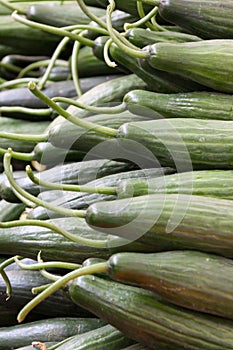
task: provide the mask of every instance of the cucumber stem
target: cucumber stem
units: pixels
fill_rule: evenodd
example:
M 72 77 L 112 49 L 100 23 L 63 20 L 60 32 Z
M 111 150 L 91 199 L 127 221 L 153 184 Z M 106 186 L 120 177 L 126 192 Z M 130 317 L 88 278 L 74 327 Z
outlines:
M 111 195 L 116 195 L 116 188 L 112 187 L 92 187 L 84 185 L 61 184 L 45 181 L 35 176 L 29 164 L 28 166 L 27 164 L 26 169 L 27 174 L 31 181 L 38 185 L 42 186 L 47 188 L 60 190 L 75 191 L 79 192 L 96 193 Z
M 83 0 L 77 0 L 77 2 L 79 6 L 83 12 L 88 17 L 93 21 L 95 22 L 101 27 L 106 30 L 107 30 L 107 28 L 106 23 L 96 16 L 90 11 L 89 10 Z
M 76 278 L 85 275 L 89 275 L 95 273 L 102 272 L 106 272 L 108 271 L 108 267 L 107 262 L 103 262 L 105 263 L 100 263 L 86 267 L 81 268 L 70 272 L 64 276 L 63 276 L 52 284 L 46 289 L 39 294 L 27 304 L 23 307 L 23 308 L 19 313 L 17 319 L 19 323 L 23 321 L 30 311 L 35 308 L 38 304 L 55 292 L 61 288 L 63 288 L 67 283 Z
M 26 78 L 15 79 L 8 81 L 4 81 L 4 82 L 0 84 L 0 91 L 6 89 L 13 88 L 26 85 L 31 81 L 33 81 L 37 83 L 39 82 L 39 78 L 26 77 Z
M 0 61 L 0 67 L 1 67 L 7 70 L 11 71 L 15 73 L 19 73 L 21 70 L 21 68 L 13 64 L 7 63 Z
M 7 275 L 4 270 L 5 268 L 15 262 L 15 258 L 19 259 L 23 259 L 23 257 L 21 256 L 14 256 L 16 257 L 12 257 L 4 261 L 0 264 L 0 274 L 5 282 L 6 286 L 6 290 L 7 300 L 11 297 L 12 291 L 12 287 L 9 279 Z
M 36 294 L 40 293 L 46 289 L 49 287 L 47 286 L 49 286 L 53 283 L 49 283 L 47 284 L 41 285 L 37 287 L 33 287 L 31 290 L 32 294 Z
M 19 152 L 11 151 L 12 158 L 28 162 L 31 161 L 33 161 L 35 158 L 35 154 L 34 152 L 28 153 L 23 153 Z M 8 149 L 6 149 L 0 148 L 0 155 L 6 155 L 4 154 L 8 153 Z
M 102 114 L 102 113 L 107 114 L 112 114 L 121 113 L 127 110 L 127 104 L 123 102 L 123 103 L 114 107 L 98 107 L 84 104 L 69 98 L 61 97 L 56 97 L 52 98 L 52 101 L 59 102 L 63 102 L 68 104 L 73 105 L 79 108 L 87 110 L 93 113 Z
M 17 78 L 21 78 L 23 77 L 30 72 L 30 73 L 32 77 L 32 72 L 33 70 L 38 68 L 45 67 L 49 66 L 50 63 L 52 58 L 51 59 L 34 62 L 30 64 L 24 68 L 20 70 L 20 72 L 17 77 Z M 57 60 L 55 64 L 63 67 L 68 67 L 68 63 L 64 60 Z M 37 75 L 38 77 L 38 74 Z
M 138 0 L 137 1 L 137 10 L 140 17 L 140 18 L 144 18 L 145 17 L 145 13 L 143 8 L 143 4 L 142 1 Z M 145 23 L 147 27 L 153 31 L 154 29 L 155 31 L 155 29 L 152 24 L 149 21 Z
M 98 125 L 94 123 L 85 121 L 85 120 L 73 116 L 68 112 L 58 105 L 51 99 L 40 91 L 37 87 L 35 83 L 32 80 L 28 85 L 28 87 L 33 94 L 39 98 L 58 113 L 71 122 L 76 125 L 83 128 L 93 130 L 100 133 L 107 135 L 111 137 L 116 137 L 118 131 L 115 129 Z
M 1 106 L 0 109 L 0 114 L 5 113 L 20 113 L 32 115 L 41 116 L 50 116 L 51 112 L 51 109 L 47 108 L 39 108 L 37 109 L 24 107 L 18 106 Z
M 24 15 L 26 15 L 26 12 L 21 10 L 21 9 L 13 5 L 12 4 L 5 0 L 0 0 L 0 4 L 9 9 L 12 11 L 16 11 L 21 14 Z
M 70 263 L 59 261 L 40 262 L 32 264 L 25 264 L 21 262 L 20 261 L 17 255 L 15 258 L 14 256 L 14 260 L 18 266 L 25 270 L 38 270 L 48 268 L 57 268 L 74 270 L 75 269 L 80 268 L 81 265 L 80 264 Z
M 44 277 L 52 281 L 55 281 L 59 279 L 60 277 L 60 275 L 55 275 L 47 271 L 43 268 L 44 269 L 40 269 L 40 274 Z M 37 256 L 37 260 L 39 264 L 40 262 L 40 264 L 44 263 L 41 257 L 41 252 L 40 250 Z M 76 267 L 78 268 L 81 266 Z
M 100 27 L 95 27 L 92 25 L 69 25 L 71 26 L 60 27 L 60 29 L 71 31 L 76 30 L 86 31 L 90 30 L 91 31 L 96 32 L 102 35 L 108 35 L 108 31 Z
M 90 46 L 93 47 L 95 43 L 91 40 L 81 36 L 57 27 L 52 26 L 44 24 L 43 24 L 29 20 L 19 15 L 18 15 L 17 11 L 14 11 L 11 16 L 15 20 L 32 28 L 38 29 L 49 33 L 64 37 L 67 37 L 75 41 L 75 40 L 79 41 L 84 45 Z
M 110 47 L 113 42 L 113 41 L 110 37 L 106 42 L 104 46 L 103 52 L 103 56 L 106 64 L 110 67 L 114 68 L 118 66 L 117 65 L 116 62 L 112 61 L 109 56 L 109 51 Z
M 24 190 L 18 185 L 14 179 L 11 167 L 11 160 L 12 156 L 11 154 L 11 150 L 9 149 L 7 153 L 4 156 L 3 162 L 5 171 L 7 177 L 9 182 L 14 190 L 16 195 L 19 193 L 20 197 L 19 197 L 21 200 L 21 196 L 25 198 L 38 206 L 41 206 L 49 210 L 54 211 L 62 215 L 76 217 L 85 218 L 86 212 L 87 211 L 81 210 L 75 210 L 63 208 L 44 201 L 36 197 Z
M 125 23 L 124 28 L 125 31 L 129 29 L 139 27 L 145 24 L 149 23 L 150 19 L 155 16 L 156 16 L 157 12 L 158 12 L 158 8 L 156 7 L 154 7 L 148 14 L 141 18 L 137 21 L 133 23 Z M 140 3 L 141 5 L 143 4 L 141 3 Z
M 82 94 L 82 91 L 79 78 L 78 65 L 78 60 L 79 52 L 81 47 L 81 43 L 77 41 L 76 41 L 73 46 L 73 48 L 71 58 L 71 68 L 72 76 L 77 95 L 79 98 Z M 84 30 L 83 32 L 79 35 L 84 35 Z
M 48 133 L 42 134 L 32 134 L 34 135 L 24 134 L 12 133 L 4 132 L 0 132 L 0 138 L 4 138 L 14 140 L 30 142 L 44 142 L 48 140 Z M 0 113 L 1 111 L 1 106 L 0 108 Z

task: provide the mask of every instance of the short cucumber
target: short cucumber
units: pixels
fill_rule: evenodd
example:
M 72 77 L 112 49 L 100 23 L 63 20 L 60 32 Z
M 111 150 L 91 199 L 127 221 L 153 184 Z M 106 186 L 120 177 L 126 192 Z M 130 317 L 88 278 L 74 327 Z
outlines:
M 149 45 L 160 42 L 178 42 L 176 43 L 183 42 L 198 41 L 202 40 L 202 39 L 194 35 L 176 31 L 151 31 L 141 28 L 132 28 L 127 31 L 125 35 L 128 40 L 136 46 L 142 48 L 147 45 Z
M 23 203 L 19 203 L 15 204 L 14 203 L 10 203 L 4 200 L 0 200 L 0 220 L 1 222 L 10 221 L 18 219 L 24 210 L 25 209 L 25 205 Z
M 45 319 L 38 321 L 22 324 L 10 327 L 6 327 L 0 328 L 0 350 L 9 350 L 13 348 L 25 346 L 34 341 L 40 340 L 40 342 L 58 342 L 72 336 L 84 333 L 103 326 L 106 323 L 96 318 L 80 318 L 63 317 L 57 318 Z
M 150 150 L 159 161 L 162 166 L 179 167 L 186 171 L 193 170 L 189 167 L 192 166 L 194 170 L 217 169 L 233 169 L 233 156 L 232 152 L 233 140 L 232 135 L 233 121 L 222 121 L 187 118 L 184 124 L 184 119 L 180 118 L 174 118 L 172 119 L 161 119 L 142 122 L 131 123 L 127 123 L 121 126 L 118 130 L 118 139 L 127 140 L 133 140 L 146 147 L 146 149 Z
M 153 179 L 123 180 L 118 184 L 117 189 L 118 198 L 124 198 L 149 194 L 163 193 L 170 194 L 189 194 L 214 197 L 225 199 L 233 199 L 232 183 L 233 181 L 233 171 L 229 170 L 204 170 L 200 171 L 186 172 L 166 175 L 166 177 L 158 177 Z
M 169 302 L 190 309 L 228 318 L 233 319 L 232 296 L 231 292 L 233 288 L 231 277 L 233 268 L 233 264 L 232 260 L 214 255 L 193 251 L 187 251 L 173 251 L 151 254 L 129 253 L 119 253 L 112 256 L 108 261 L 108 269 L 110 277 L 117 281 L 138 286 L 153 291 Z
M 222 1 L 218 0 L 185 1 L 185 6 L 183 0 L 159 0 L 159 12 L 162 18 L 181 27 L 186 29 L 187 31 L 206 39 L 232 39 L 233 35 L 233 26 L 231 20 L 231 15 L 233 8 L 233 4 L 231 0 L 226 0 Z
M 95 330 L 90 331 L 78 336 L 76 336 L 67 341 L 62 345 L 55 348 L 58 350 L 73 350 L 77 349 L 82 350 L 118 350 L 133 343 L 136 342 L 128 338 L 122 333 L 115 328 L 110 325 L 106 325 Z
M 233 54 L 233 40 L 216 39 L 216 40 L 205 40 L 197 42 L 177 43 L 160 43 L 147 46 L 144 48 L 148 54 L 148 58 L 150 65 L 156 69 L 172 73 L 175 73 L 185 78 L 187 78 L 214 90 L 222 92 L 231 93 L 233 92 L 233 74 L 231 69 L 231 65 Z
M 156 194 L 136 197 L 129 199 L 121 199 L 113 201 L 94 203 L 87 208 L 86 220 L 89 225 L 94 228 L 107 233 L 122 236 L 130 240 L 137 240 L 146 244 L 154 245 L 158 250 L 191 249 L 215 253 L 228 257 L 233 257 L 232 242 L 232 228 L 233 217 L 231 209 L 232 201 L 223 199 L 199 196 L 180 194 Z
M 70 284 L 69 293 L 73 301 L 102 318 L 121 331 L 127 336 L 153 349 L 164 350 L 186 349 L 191 350 L 212 350 L 233 349 L 233 337 L 232 332 L 233 322 L 222 318 L 188 310 L 171 304 L 164 301 L 152 292 L 143 289 L 122 284 L 93 276 L 84 276 L 76 279 Z

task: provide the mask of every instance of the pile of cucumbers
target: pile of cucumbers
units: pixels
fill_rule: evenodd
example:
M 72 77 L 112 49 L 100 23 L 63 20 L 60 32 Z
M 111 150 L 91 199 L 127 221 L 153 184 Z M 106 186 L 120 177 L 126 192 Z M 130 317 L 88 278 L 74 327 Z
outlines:
M 233 101 L 233 1 L 226 0 L 0 0 L 0 328 L 0 350 L 148 350 L 233 350 Z

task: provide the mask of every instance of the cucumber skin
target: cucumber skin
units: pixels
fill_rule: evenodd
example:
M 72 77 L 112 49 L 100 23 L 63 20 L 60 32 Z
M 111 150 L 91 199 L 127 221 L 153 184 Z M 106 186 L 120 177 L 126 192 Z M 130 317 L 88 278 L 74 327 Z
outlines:
M 153 349 L 163 350 L 167 349 L 172 350 L 180 349 L 197 350 L 210 350 L 233 349 L 233 339 L 232 332 L 233 322 L 225 319 L 188 310 L 168 303 L 162 300 L 152 292 L 139 288 L 129 286 L 99 278 L 95 276 L 84 276 L 76 279 L 70 284 L 69 293 L 73 301 L 102 318 L 121 331 L 127 336 Z
M 232 152 L 233 142 L 232 133 L 233 125 L 233 121 L 218 121 L 187 118 L 184 124 L 184 119 L 180 118 L 174 118 L 172 119 L 162 119 L 143 122 L 127 123 L 121 126 L 118 130 L 118 139 L 135 141 L 141 144 L 151 151 L 153 155 L 157 158 L 162 166 L 169 166 L 174 168 L 178 165 L 182 164 L 183 171 L 190 171 L 192 166 L 194 170 L 221 169 L 233 169 L 233 156 Z M 173 146 L 175 141 L 176 147 Z
M 172 94 L 163 94 L 140 90 L 132 90 L 124 96 L 124 101 L 127 105 L 128 110 L 135 114 L 145 106 L 145 110 L 151 111 L 152 116 L 154 112 L 160 113 L 162 117 L 169 118 L 192 118 L 205 119 L 228 120 L 233 120 L 233 116 L 232 109 L 233 109 L 232 96 L 227 94 L 208 92 L 192 92 Z
M 3 222 L 10 221 L 18 219 L 24 210 L 25 209 L 25 205 L 23 203 L 15 204 L 6 202 L 8 201 L 2 200 L 0 202 L 0 221 Z
M 233 171 L 229 170 L 203 170 L 201 171 L 196 171 L 173 174 L 169 174 L 165 177 L 158 177 L 154 179 L 124 180 L 120 181 L 117 187 L 118 198 L 127 198 L 133 196 L 135 197 L 143 195 L 164 193 L 169 194 L 188 194 L 214 197 L 222 199 L 233 199 Z
M 214 255 L 193 251 L 187 251 L 173 251 L 151 254 L 129 253 L 119 253 L 112 256 L 108 261 L 109 276 L 116 281 L 133 285 L 153 291 L 169 302 L 186 308 L 227 318 L 233 319 L 232 296 L 230 292 L 233 288 L 232 280 L 230 276 L 232 276 L 233 264 L 232 260 Z
M 103 326 L 106 323 L 99 319 L 85 318 L 78 318 L 64 317 L 62 318 L 57 318 L 45 319 L 38 321 L 18 325 L 10 327 L 6 327 L 0 328 L 0 350 L 10 350 L 10 349 L 27 345 L 34 340 L 40 340 L 40 342 L 58 342 L 75 335 L 84 333 Z
M 233 257 L 232 232 L 232 224 L 233 220 L 232 209 L 232 201 L 210 197 L 179 194 L 157 194 L 130 198 L 132 199 L 123 199 L 106 202 L 101 202 L 93 204 L 87 209 L 86 220 L 91 227 L 100 231 L 125 237 L 132 240 L 136 238 L 138 242 L 154 246 L 159 251 L 181 249 L 199 250 L 209 253 L 214 253 L 231 258 Z M 138 219 L 139 214 L 144 216 L 143 222 Z M 129 222 L 133 231 L 130 235 L 128 226 Z M 175 211 L 175 216 L 171 214 Z M 169 225 L 175 223 L 170 227 Z
M 220 92 L 231 93 L 233 92 L 233 73 L 231 69 L 231 65 L 233 56 L 233 40 L 215 39 L 217 40 L 206 40 L 198 42 L 184 43 L 160 43 L 147 46 L 143 49 L 148 52 L 148 56 L 149 64 L 156 69 L 177 74 L 184 78 L 187 78 L 195 82 Z
M 185 1 L 185 6 L 183 0 L 166 0 L 164 1 L 160 1 L 159 8 L 159 13 L 162 18 L 185 29 L 189 32 L 199 36 L 205 39 L 232 39 L 233 35 L 233 27 L 231 19 L 232 9 L 233 11 L 233 5 L 231 0 L 223 0 L 225 1 L 217 0 L 195 0 Z

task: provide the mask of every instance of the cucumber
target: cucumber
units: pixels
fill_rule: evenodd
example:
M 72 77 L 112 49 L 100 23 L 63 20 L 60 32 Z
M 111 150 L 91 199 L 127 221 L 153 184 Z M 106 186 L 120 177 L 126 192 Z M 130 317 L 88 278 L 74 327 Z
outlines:
M 25 346 L 34 341 L 40 340 L 40 342 L 58 342 L 75 335 L 81 335 L 81 334 L 103 326 L 106 323 L 96 318 L 78 318 L 64 317 L 62 318 L 57 318 L 45 319 L 24 324 L 22 324 L 10 327 L 6 327 L 0 328 L 0 350 L 9 350 L 13 348 Z
M 77 184 L 82 185 L 93 180 L 112 174 L 120 172 L 128 171 L 131 169 L 135 169 L 135 164 L 114 161 L 110 161 L 106 159 L 98 159 L 94 160 L 79 162 L 69 163 L 61 165 L 57 165 L 56 167 L 40 172 L 40 178 L 53 183 L 72 184 Z M 39 186 L 34 184 L 24 172 L 23 176 L 17 177 L 17 184 L 22 188 L 28 192 L 34 195 L 38 195 L 42 191 L 48 190 L 47 188 L 43 188 Z M 19 201 L 18 197 L 16 197 L 8 180 L 4 178 L 4 180 L 0 182 L 0 191 L 1 197 L 5 199 L 10 202 L 14 203 Z M 15 177 L 15 171 L 14 174 Z
M 45 4 L 47 3 L 30 5 L 27 11 L 27 18 L 30 20 L 41 23 L 46 24 L 57 27 L 63 27 L 71 25 L 76 25 L 89 24 L 90 18 L 86 16 L 76 2 L 68 3 L 63 2 L 63 4 L 58 2 L 55 4 Z M 104 16 L 105 10 L 97 7 L 88 7 L 88 9 L 98 17 Z
M 78 336 L 76 336 L 67 341 L 62 345 L 55 348 L 58 350 L 73 350 L 77 349 L 82 350 L 93 350 L 91 349 L 100 350 L 118 350 L 125 346 L 129 345 L 134 343 L 134 341 L 128 338 L 122 333 L 115 328 L 110 325 L 106 325 L 95 330 L 90 331 Z
M 172 194 L 189 194 L 214 197 L 224 199 L 233 199 L 232 183 L 233 181 L 233 171 L 229 170 L 203 170 L 201 171 L 185 172 L 183 173 L 169 174 L 164 177 L 159 177 L 152 179 L 127 180 L 123 180 L 118 184 L 117 189 L 118 198 L 125 198 L 133 196 L 139 196 L 149 194 L 157 194 L 161 193 Z
M 149 244 L 153 245 L 158 249 L 157 251 L 181 249 L 189 249 L 215 253 L 227 257 L 233 257 L 232 243 L 232 232 L 231 228 L 233 220 L 232 210 L 231 212 L 232 201 L 223 199 L 199 196 L 180 194 L 158 194 L 135 197 L 130 199 L 121 199 L 113 201 L 95 203 L 89 206 L 86 215 L 86 221 L 92 228 L 101 230 L 101 232 L 122 236 L 130 241 L 136 240 L 145 244 Z
M 150 349 L 146 347 L 141 344 L 137 344 L 133 345 L 123 349 L 124 350 L 148 350 Z
M 149 64 L 156 69 L 162 70 L 168 72 L 177 74 L 185 78 L 187 78 L 214 90 L 222 92 L 231 93 L 233 92 L 233 74 L 231 69 L 231 65 L 233 54 L 233 40 L 228 39 L 220 39 L 218 40 L 205 40 L 197 42 L 177 43 L 160 43 L 147 46 L 144 48 L 148 55 Z
M 233 4 L 231 0 L 226 0 L 222 1 L 218 0 L 190 0 L 186 1 L 178 0 L 159 0 L 159 13 L 161 17 L 167 21 L 178 25 L 188 31 L 205 39 L 232 39 L 233 35 L 233 27 L 231 19 L 231 15 L 233 8 Z
M 12 294 L 10 299 L 6 301 L 6 287 L 5 282 L 1 276 L 0 281 L 1 303 L 8 307 L 9 311 L 19 312 L 24 305 L 26 303 L 30 301 L 32 297 L 31 288 L 42 285 L 48 283 L 48 280 L 40 275 L 37 271 L 15 270 L 7 270 L 7 275 L 11 283 L 12 287 Z M 90 313 L 83 309 L 79 307 L 75 307 L 73 303 L 62 291 L 58 291 L 58 293 L 56 293 L 50 297 L 44 302 L 39 305 L 35 310 L 36 313 L 41 315 L 45 318 L 50 317 L 90 317 Z M 21 334 L 26 338 L 26 333 Z M 0 343 L 2 346 L 7 344 Z
M 116 9 L 117 9 L 131 14 L 135 16 L 138 16 L 137 6 L 137 2 L 134 0 L 128 0 L 127 3 L 123 0 L 117 0 L 115 1 Z M 97 3 L 105 8 L 106 8 L 108 4 L 108 0 L 97 0 Z M 149 12 L 153 7 L 153 6 L 146 3 L 142 5 L 144 6 L 143 7 L 145 11 L 145 12 Z
M 52 203 L 58 206 L 73 209 L 81 209 L 85 208 L 89 205 L 98 201 L 109 201 L 115 199 L 116 195 L 111 194 L 87 193 L 81 192 L 75 193 L 56 190 L 53 191 L 53 195 L 57 196 L 57 199 L 53 200 Z M 120 180 L 125 179 L 132 179 L 147 178 L 159 176 L 163 173 L 170 173 L 172 170 L 169 168 L 160 169 L 162 168 L 153 168 L 149 169 L 142 169 L 115 174 L 109 175 L 99 179 L 92 181 L 87 184 L 88 186 L 93 188 L 104 187 L 115 187 Z M 48 218 L 53 218 L 60 217 L 60 214 L 53 212 L 42 207 L 38 206 L 30 211 L 27 215 L 27 219 L 40 219 L 44 220 Z M 49 198 L 52 197 L 50 191 L 48 193 L 44 192 L 38 197 L 46 201 L 50 201 Z
M 152 252 L 151 247 L 137 242 L 126 245 L 121 245 L 117 243 L 122 241 L 117 238 L 119 237 L 110 236 L 92 229 L 86 224 L 84 220 L 76 218 L 60 218 L 49 221 L 61 228 L 65 229 L 69 232 L 87 238 L 95 240 L 106 240 L 108 248 L 99 249 L 76 243 L 49 229 L 39 227 L 29 226 L 0 229 L 0 254 L 14 255 L 18 254 L 36 259 L 38 253 L 41 249 L 43 260 L 49 260 L 64 261 L 76 263 L 81 263 L 86 259 L 92 257 L 106 259 L 114 252 L 122 251 L 129 251 Z
M 232 152 L 233 140 L 232 135 L 233 121 L 228 121 L 206 120 L 187 118 L 184 124 L 184 119 L 180 118 L 172 119 L 161 119 L 142 122 L 131 123 L 127 123 L 121 126 L 118 130 L 118 139 L 123 140 L 123 144 L 127 140 L 133 140 L 144 146 L 153 153 L 162 166 L 178 167 L 184 171 L 191 171 L 192 166 L 194 170 L 217 169 L 233 169 L 233 156 Z
M 194 35 L 176 31 L 152 31 L 141 28 L 134 28 L 127 30 L 125 36 L 128 40 L 136 46 L 142 48 L 147 45 L 149 45 L 160 42 L 178 42 L 176 43 L 188 42 L 193 41 L 191 42 L 203 40 L 202 39 Z
M 140 77 L 148 86 L 149 90 L 157 92 L 166 93 L 171 93 L 191 91 L 202 90 L 205 88 L 203 86 L 186 78 L 184 78 L 176 74 L 176 72 L 170 73 L 172 72 L 163 71 L 151 67 L 149 63 L 145 60 L 139 64 L 138 60 L 122 52 L 122 50 L 115 45 L 111 45 L 110 52 L 112 59 L 122 66 L 126 67 L 128 69 L 132 72 Z
M 151 290 L 169 302 L 193 310 L 224 317 L 225 318 L 233 319 L 232 296 L 230 292 L 233 287 L 231 278 L 233 266 L 232 260 L 214 255 L 193 251 L 170 251 L 159 253 L 150 254 L 130 253 L 119 253 L 112 256 L 108 261 L 108 269 L 110 277 L 117 281 Z
M 24 210 L 25 209 L 25 205 L 22 203 L 15 204 L 13 203 L 8 203 L 8 202 L 4 200 L 0 200 L 0 221 L 3 222 L 10 221 L 18 219 Z
M 5 132 L 21 133 L 25 134 L 25 130 L 29 135 L 44 133 L 45 129 L 48 127 L 49 123 L 48 121 L 33 121 L 35 122 L 25 120 L 21 120 L 13 118 L 9 118 L 1 117 L 0 120 L 0 131 Z M 8 149 L 10 146 L 14 151 L 25 152 L 31 152 L 35 146 L 37 142 L 26 142 L 22 140 L 12 140 L 4 138 L 0 138 L 0 148 Z
M 233 120 L 232 105 L 232 96 L 227 94 L 210 92 L 192 92 L 172 94 L 165 94 L 155 93 L 148 91 L 146 92 L 142 90 L 132 90 L 124 96 L 124 101 L 131 112 L 136 114 L 143 111 L 143 107 L 145 107 L 145 111 L 157 112 L 166 118 L 192 118 L 224 120 Z
M 233 337 L 232 332 L 233 322 L 219 317 L 192 311 L 167 303 L 154 293 L 146 290 L 99 278 L 95 276 L 82 276 L 70 282 L 69 293 L 73 301 L 102 318 L 121 331 L 127 336 L 153 349 L 164 350 L 186 349 L 191 350 L 210 350 L 233 349 Z

